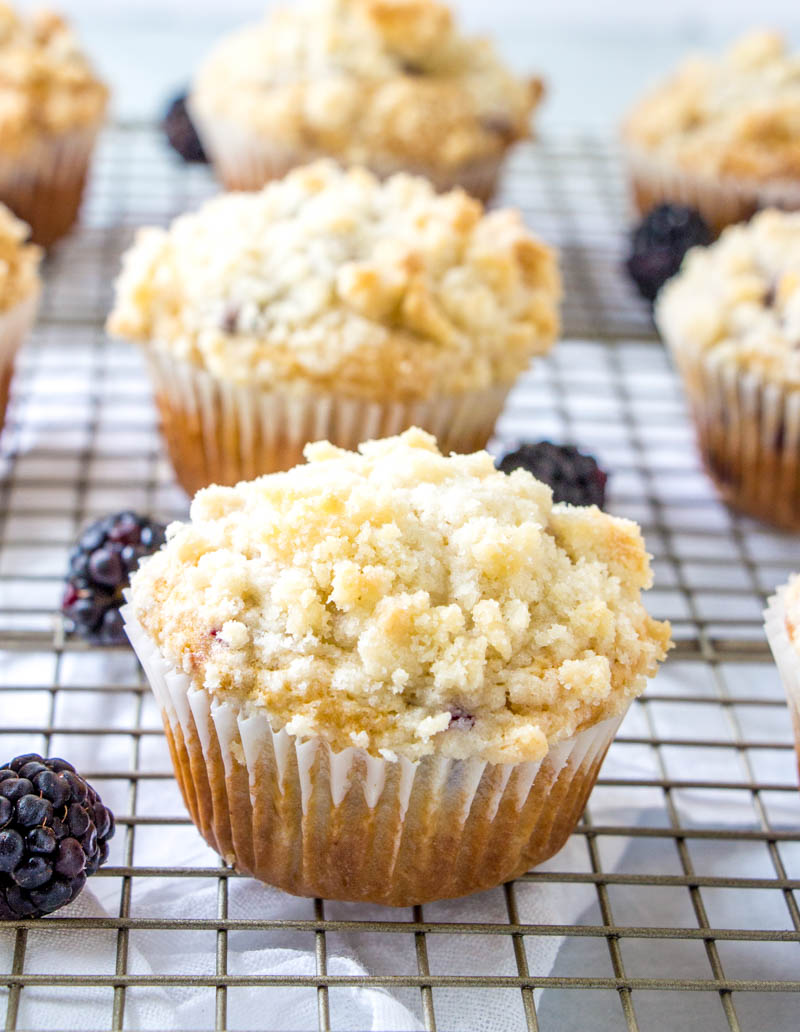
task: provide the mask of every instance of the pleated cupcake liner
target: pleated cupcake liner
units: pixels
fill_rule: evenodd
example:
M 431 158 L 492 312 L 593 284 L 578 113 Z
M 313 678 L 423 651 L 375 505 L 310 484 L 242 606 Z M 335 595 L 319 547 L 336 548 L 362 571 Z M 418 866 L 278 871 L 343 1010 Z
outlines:
M 785 600 L 788 584 L 777 590 L 776 594 L 769 599 L 764 615 L 766 636 L 783 684 L 791 717 L 800 773 L 800 656 L 790 640 L 786 624 Z
M 32 293 L 5 312 L 0 313 L 0 430 L 4 422 L 9 396 L 16 355 L 27 334 L 35 321 L 40 292 L 38 285 Z
M 0 199 L 18 216 L 30 225 L 32 240 L 47 247 L 70 231 L 78 216 L 92 152 L 102 123 L 42 139 L 21 155 L 7 156 L 2 154 L 0 140 Z
M 800 390 L 771 381 L 756 372 L 740 368 L 735 362 L 700 353 L 694 348 L 673 341 L 669 343 L 688 395 L 698 444 L 706 469 L 726 502 L 741 512 L 783 529 L 800 530 Z
M 755 212 L 764 208 L 774 207 L 785 210 L 800 210 L 800 180 L 780 180 L 768 182 L 693 174 L 673 166 L 663 159 L 646 153 L 628 145 L 624 150 L 624 158 L 634 203 L 640 214 L 644 215 L 660 203 L 680 203 L 696 209 L 717 235 L 728 225 L 748 220 Z
M 289 469 L 303 461 L 303 447 L 310 442 L 324 439 L 352 451 L 363 441 L 395 435 L 414 425 L 435 434 L 442 450 L 469 453 L 486 447 L 511 387 L 510 383 L 456 395 L 435 397 L 429 400 L 377 402 L 334 394 L 269 390 L 220 380 L 203 369 L 171 355 L 165 347 L 147 346 L 146 351 L 166 445 L 179 482 L 190 495 L 211 483 L 230 485 L 267 473 Z
M 622 716 L 607 719 L 552 747 L 542 761 L 495 765 L 478 759 L 457 760 L 434 754 L 414 762 L 402 757 L 387 760 L 355 747 L 336 752 L 322 737 L 299 738 L 273 728 L 264 710 L 255 704 L 223 701 L 192 685 L 190 678 L 170 665 L 127 604 L 122 610 L 127 632 L 160 707 L 178 784 L 195 825 L 208 843 L 236 869 L 296 895 L 405 906 L 464 895 L 491 888 L 545 861 L 562 847 L 576 826 Z
M 261 138 L 218 116 L 204 112 L 197 103 L 189 100 L 190 113 L 204 148 L 211 160 L 218 177 L 229 190 L 258 190 L 271 180 L 281 178 L 294 168 L 302 166 L 324 157 L 336 157 L 318 149 L 287 147 L 273 140 Z M 440 193 L 460 187 L 483 202 L 490 200 L 495 193 L 505 155 L 504 153 L 478 158 L 453 166 L 405 160 L 382 155 L 356 164 L 364 164 L 381 179 L 398 172 L 407 172 L 427 178 Z

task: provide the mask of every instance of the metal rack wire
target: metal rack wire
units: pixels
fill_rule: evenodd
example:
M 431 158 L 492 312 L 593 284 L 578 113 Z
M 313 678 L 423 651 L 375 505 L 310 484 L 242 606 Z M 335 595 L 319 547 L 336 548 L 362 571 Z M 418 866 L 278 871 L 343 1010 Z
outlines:
M 386 989 L 403 998 L 424 1028 L 459 1028 L 460 1001 L 476 1000 L 487 1017 L 497 999 L 518 1001 L 516 1029 L 565 1031 L 574 1028 L 795 1029 L 800 976 L 800 810 L 790 724 L 761 629 L 761 610 L 769 592 L 800 564 L 800 539 L 771 532 L 721 507 L 699 467 L 679 387 L 653 331 L 649 313 L 619 271 L 627 207 L 616 155 L 602 140 L 554 138 L 521 149 L 508 171 L 502 199 L 522 207 L 531 226 L 561 248 L 566 285 L 565 340 L 515 391 L 498 430 L 500 441 L 549 436 L 588 447 L 611 472 L 611 509 L 641 522 L 655 561 L 654 615 L 672 618 L 679 647 L 651 689 L 631 710 L 570 846 L 552 861 L 492 895 L 493 920 L 474 921 L 469 900 L 382 913 L 318 900 L 291 906 L 283 917 L 242 916 L 234 907 L 238 876 L 202 851 L 177 799 L 155 709 L 127 650 L 96 651 L 65 637 L 56 614 L 67 550 L 85 520 L 125 505 L 168 518 L 185 515 L 186 499 L 173 484 L 157 439 L 155 418 L 141 364 L 134 350 L 106 341 L 102 327 L 120 251 L 140 223 L 164 222 L 215 190 L 207 170 L 177 165 L 148 126 L 110 130 L 97 159 L 82 226 L 46 263 L 47 290 L 39 326 L 20 358 L 0 459 L 0 755 L 35 749 L 66 753 L 86 771 L 121 818 L 111 861 L 91 884 L 104 909 L 90 914 L 71 908 L 47 922 L 20 921 L 0 930 L 0 1010 L 8 1030 L 33 1027 L 36 1000 L 101 1001 L 106 1029 L 132 1028 L 131 1001 L 148 989 L 207 991 L 207 1028 L 234 1028 L 234 997 L 300 987 L 317 996 L 319 1029 L 338 1028 L 337 992 L 344 984 Z M 314 942 L 315 970 L 306 976 L 242 971 L 236 966 L 238 936 L 306 936 Z M 204 916 L 140 917 L 136 899 L 141 887 L 177 879 L 216 885 L 215 904 Z M 141 970 L 132 961 L 138 935 L 182 936 L 203 956 L 202 970 Z M 330 944 L 349 937 L 375 937 L 398 961 L 363 976 L 329 972 Z M 142 843 L 183 826 L 197 862 L 142 862 Z M 441 946 L 470 940 L 486 944 L 483 962 L 469 970 L 440 964 Z M 54 971 L 46 946 L 52 935 L 79 959 Z M 538 899 L 565 900 L 563 922 L 537 920 Z M 128 764 L 108 763 L 106 743 L 126 741 Z M 79 958 L 89 940 L 101 944 L 97 970 Z M 547 940 L 559 946 L 545 966 L 534 946 Z

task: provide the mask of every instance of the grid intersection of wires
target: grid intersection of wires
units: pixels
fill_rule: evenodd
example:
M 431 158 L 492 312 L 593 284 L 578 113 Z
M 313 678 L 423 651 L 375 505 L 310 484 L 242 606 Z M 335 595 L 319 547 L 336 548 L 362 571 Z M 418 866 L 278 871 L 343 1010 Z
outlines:
M 628 715 L 569 848 L 535 871 L 495 891 L 492 921 L 472 921 L 468 901 L 380 914 L 323 900 L 302 901 L 283 918 L 241 915 L 235 903 L 239 876 L 207 854 L 192 867 L 141 861 L 142 850 L 165 828 L 197 837 L 177 798 L 155 707 L 131 654 L 126 649 L 96 650 L 66 636 L 57 613 L 67 552 L 84 522 L 119 508 L 134 508 L 164 519 L 184 517 L 187 505 L 163 456 L 144 368 L 134 348 L 107 340 L 102 328 L 120 255 L 139 224 L 163 223 L 215 192 L 208 170 L 178 165 L 150 126 L 112 128 L 102 141 L 81 228 L 48 259 L 46 294 L 39 324 L 20 357 L 0 458 L 0 759 L 34 749 L 73 757 L 120 817 L 111 860 L 91 883 L 104 911 L 17 923 L 0 931 L 0 1015 L 7 1029 L 26 1029 L 38 998 L 103 1001 L 106 1029 L 131 1028 L 131 999 L 152 989 L 206 991 L 209 1029 L 233 1029 L 236 994 L 277 993 L 290 984 L 316 996 L 319 1029 L 338 1028 L 337 989 L 355 984 L 387 989 L 403 1000 L 426 1029 L 453 1028 L 460 1001 L 516 999 L 519 1030 L 577 1029 L 587 1012 L 608 1028 L 654 1030 L 678 1027 L 743 1030 L 796 1027 L 796 996 L 800 989 L 800 803 L 790 721 L 762 631 L 761 611 L 770 592 L 800 565 L 800 540 L 773 532 L 721 507 L 697 459 L 681 391 L 644 306 L 621 272 L 627 209 L 617 155 L 602 139 L 559 136 L 522 147 L 509 168 L 500 200 L 521 207 L 530 226 L 560 248 L 566 288 L 563 341 L 516 388 L 498 429 L 497 449 L 540 438 L 576 443 L 610 470 L 610 509 L 640 521 L 654 559 L 653 615 L 672 619 L 677 646 L 664 671 Z M 236 961 L 239 936 L 307 936 L 316 969 L 302 977 L 242 971 Z M 214 905 L 201 916 L 140 917 L 136 898 L 143 886 L 176 880 L 215 886 Z M 204 957 L 202 970 L 144 971 L 133 962 L 141 936 L 190 937 Z M 359 976 L 330 973 L 330 956 L 347 936 L 397 944 L 397 967 Z M 65 944 L 101 941 L 106 962 L 95 971 L 75 962 L 55 971 L 42 965 L 52 936 Z M 456 971 L 441 962 L 444 945 L 478 939 L 486 946 L 484 965 Z M 564 922 L 537 921 L 537 900 L 564 900 Z M 536 945 L 556 941 L 557 958 L 542 970 Z

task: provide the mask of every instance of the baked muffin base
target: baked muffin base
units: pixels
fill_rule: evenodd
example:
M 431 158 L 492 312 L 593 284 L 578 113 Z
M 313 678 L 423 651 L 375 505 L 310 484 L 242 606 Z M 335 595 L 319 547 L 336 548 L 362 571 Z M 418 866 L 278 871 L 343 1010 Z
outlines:
M 275 141 L 249 136 L 236 126 L 217 117 L 204 116 L 189 101 L 191 116 L 205 149 L 211 160 L 216 174 L 228 190 L 255 191 L 272 180 L 281 178 L 294 168 L 303 166 L 324 157 L 336 157 L 319 150 L 283 147 Z M 434 163 L 406 162 L 386 156 L 363 162 L 371 171 L 382 179 L 401 171 L 426 177 L 440 193 L 460 187 L 483 202 L 488 202 L 495 194 L 505 153 L 469 160 L 457 166 L 445 166 Z
M 5 312 L 0 313 L 0 428 L 2 428 L 8 403 L 15 358 L 20 346 L 35 320 L 39 297 L 39 288 Z
M 32 241 L 47 247 L 70 231 L 77 218 L 83 195 L 90 160 L 100 124 L 88 128 L 67 133 L 44 140 L 23 155 L 14 157 L 0 156 L 0 199 L 19 217 L 30 225 Z
M 769 599 L 767 608 L 764 614 L 765 622 L 765 632 L 785 690 L 792 723 L 798 762 L 798 774 L 800 778 L 800 658 L 789 637 L 786 625 L 785 596 L 789 585 L 784 585 Z
M 684 382 L 693 418 L 698 444 L 705 467 L 726 502 L 741 512 L 783 529 L 800 531 L 800 391 L 762 378 L 759 374 L 738 368 L 734 363 L 695 353 L 692 348 L 671 342 L 671 350 Z
M 415 425 L 436 435 L 441 450 L 468 453 L 484 448 L 492 434 L 511 385 L 505 384 L 457 395 L 436 397 L 429 400 L 376 402 L 333 394 L 324 395 L 306 392 L 272 391 L 220 381 L 203 369 L 171 356 L 163 347 L 146 348 L 165 443 L 179 482 L 190 495 L 211 483 L 230 485 L 267 473 L 289 469 L 304 461 L 303 449 L 308 442 L 326 439 L 341 447 L 353 450 L 363 441 L 395 435 Z
M 622 717 L 610 718 L 553 747 L 541 763 L 489 764 L 476 759 L 461 761 L 433 755 L 413 764 L 404 758 L 385 760 L 353 747 L 336 754 L 322 738 L 299 740 L 282 731 L 274 733 L 265 714 L 257 708 L 217 701 L 168 664 L 127 605 L 123 610 L 127 631 L 161 709 L 176 776 L 191 817 L 208 844 L 239 870 L 296 895 L 406 906 L 485 890 L 521 874 L 560 850 L 578 821 Z
M 624 149 L 624 157 L 633 201 L 638 213 L 644 215 L 661 203 L 679 203 L 695 208 L 717 235 L 728 225 L 747 220 L 758 210 L 768 207 L 775 207 L 786 210 L 800 210 L 800 181 L 779 181 L 766 183 L 728 178 L 718 179 L 692 174 L 667 164 L 662 160 L 629 146 Z

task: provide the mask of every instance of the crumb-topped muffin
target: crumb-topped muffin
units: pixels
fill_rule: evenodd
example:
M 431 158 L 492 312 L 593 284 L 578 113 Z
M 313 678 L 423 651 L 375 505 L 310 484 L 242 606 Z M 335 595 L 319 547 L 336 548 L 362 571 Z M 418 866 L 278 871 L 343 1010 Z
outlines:
M 421 420 L 449 448 L 467 451 L 486 444 L 508 389 L 533 356 L 548 351 L 557 333 L 560 282 L 554 253 L 526 229 L 517 211 L 484 212 L 480 203 L 460 191 L 438 196 L 426 180 L 401 174 L 382 182 L 365 170 L 341 171 L 333 162 L 321 162 L 292 173 L 257 193 L 223 195 L 207 203 L 199 212 L 177 218 L 170 229 L 143 229 L 125 257 L 109 326 L 112 332 L 143 342 L 154 361 L 156 388 L 175 465 L 181 475 L 186 436 L 177 413 L 186 409 L 186 389 L 176 398 L 177 375 L 204 373 L 220 389 L 247 394 L 250 406 L 267 403 L 273 416 L 259 418 L 260 429 L 277 422 L 284 437 L 280 449 L 266 440 L 264 461 L 252 468 L 220 465 L 189 475 L 189 489 L 214 481 L 227 483 L 300 462 L 303 445 L 318 432 L 331 433 L 334 443 L 354 446 L 372 431 L 389 433 Z M 300 405 L 309 412 L 281 419 L 275 406 Z M 226 410 L 250 411 L 232 396 Z M 300 436 L 286 437 L 292 424 L 301 428 Z M 347 417 L 336 410 L 339 403 L 348 405 Z
M 414 428 L 396 438 L 363 444 L 357 455 L 320 442 L 307 448 L 308 464 L 231 488 L 211 487 L 196 495 L 189 524 L 170 527 L 166 547 L 142 565 L 132 582 L 130 610 L 134 644 L 149 665 L 143 635 L 171 670 L 182 673 L 187 693 L 205 696 L 210 709 L 231 708 L 225 720 L 262 719 L 284 749 L 315 743 L 329 770 L 314 770 L 307 791 L 340 795 L 338 763 L 354 784 L 362 767 L 385 784 L 400 771 L 426 772 L 470 768 L 478 797 L 480 776 L 510 784 L 526 769 L 525 800 L 512 790 L 522 811 L 540 769 L 550 789 L 562 770 L 571 783 L 567 816 L 550 811 L 564 841 L 586 798 L 613 730 L 669 647 L 669 625 L 650 619 L 639 597 L 652 578 L 639 527 L 591 508 L 552 505 L 551 490 L 524 470 L 500 473 L 487 453 L 443 457 L 430 436 Z M 495 843 L 491 881 L 505 864 L 503 878 L 550 847 L 531 839 L 533 825 L 521 820 L 521 837 Z M 431 895 L 457 894 L 487 884 L 484 872 L 465 870 L 438 874 Z M 269 869 L 259 875 L 303 892 L 288 872 Z M 353 883 L 344 894 L 394 895 L 392 883 L 382 890 Z M 473 810 L 474 829 L 482 848 L 490 831 Z M 228 744 L 240 761 L 250 746 L 235 741 Z M 562 784 L 550 800 L 537 796 L 539 808 L 556 805 Z M 583 767 L 589 742 L 593 758 L 589 775 Z M 414 806 L 433 806 L 424 789 Z M 453 877 L 453 891 L 439 891 Z
M 751 32 L 718 58 L 695 56 L 635 106 L 624 125 L 624 139 L 630 150 L 634 189 L 641 210 L 645 211 L 660 201 L 681 201 L 695 205 L 715 228 L 749 217 L 757 209 L 771 204 L 800 209 L 800 55 L 789 53 L 784 39 L 774 32 Z
M 382 176 L 403 169 L 426 175 L 442 190 L 460 184 L 484 200 L 492 193 L 502 158 L 515 141 L 530 134 L 530 117 L 542 93 L 541 81 L 516 77 L 503 65 L 486 39 L 464 37 L 457 29 L 450 9 L 435 0 L 306 0 L 270 12 L 261 23 L 247 26 L 222 40 L 204 63 L 195 80 L 189 105 L 206 148 L 228 187 L 254 189 L 293 166 L 320 156 L 332 156 L 344 164 L 365 164 Z
M 10 212 L 4 205 L 0 204 L 0 427 L 5 414 L 15 355 L 35 317 L 40 289 L 39 266 L 42 252 L 37 246 L 28 243 L 29 227 Z
M 656 304 L 656 321 L 684 377 L 696 421 L 701 448 L 710 471 L 728 499 L 750 513 L 791 528 L 800 526 L 800 347 L 800 214 L 767 210 L 756 216 L 749 224 L 729 227 L 713 246 L 690 250 L 679 274 L 665 286 Z
M 52 11 L 40 11 L 29 16 L 17 14 L 11 6 L 0 2 L 0 199 L 30 224 L 35 241 L 48 245 L 68 230 L 75 220 L 82 196 L 87 167 L 96 136 L 104 118 L 108 96 L 107 88 L 100 82 L 66 22 Z

